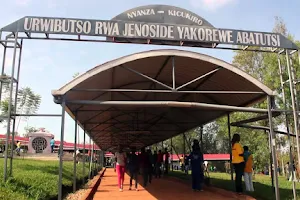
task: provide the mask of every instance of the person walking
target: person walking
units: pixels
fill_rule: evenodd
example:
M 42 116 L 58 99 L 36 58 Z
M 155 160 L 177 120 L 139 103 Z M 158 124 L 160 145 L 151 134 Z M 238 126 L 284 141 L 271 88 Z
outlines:
M 163 173 L 168 174 L 169 168 L 169 156 L 170 156 L 168 151 L 166 147 L 165 149 L 165 153 L 164 151 L 165 158 L 164 162 L 165 172 Z
M 19 157 L 20 156 L 21 148 L 21 142 L 19 141 L 17 141 L 16 147 L 17 145 L 16 152 Z
M 161 178 L 162 171 L 161 171 L 163 160 L 163 155 L 161 151 L 160 149 L 157 155 L 156 168 L 156 173 L 155 177 Z
M 151 185 L 152 180 L 153 170 L 154 161 L 155 162 L 153 158 L 154 158 L 152 154 L 151 149 L 149 149 L 148 148 L 147 153 L 149 159 L 148 168 L 148 181 Z
M 249 150 L 248 146 L 245 146 L 243 147 L 244 151 L 244 159 L 245 163 L 244 174 L 244 178 L 246 189 L 246 191 L 250 191 L 253 192 L 254 190 L 252 179 L 253 163 L 253 157 Z
M 126 155 L 123 151 L 122 147 L 120 145 L 119 148 L 118 152 L 115 153 L 116 161 L 116 169 L 118 177 L 118 183 L 119 191 L 121 192 L 123 191 L 123 187 L 125 171 L 126 159 Z
M 288 161 L 289 165 L 289 181 L 298 181 L 297 178 L 296 174 L 296 170 L 294 160 L 293 163 L 289 163 Z
M 158 154 L 157 156 L 157 151 L 154 151 L 152 158 L 153 156 L 153 172 L 152 172 L 155 176 L 156 178 L 156 166 L 157 160 Z
M 239 142 L 240 142 L 240 135 L 238 134 L 234 134 L 231 143 L 232 141 L 232 163 L 234 167 L 236 175 L 235 178 L 235 183 L 236 191 L 238 194 L 242 194 L 243 190 L 242 181 L 242 177 L 244 173 L 244 152 L 243 148 Z
M 143 181 L 143 187 L 146 187 L 148 183 L 149 171 L 149 166 L 150 160 L 148 155 L 146 151 L 145 152 L 145 148 L 143 148 L 141 149 L 140 160 L 140 166 L 142 171 Z
M 189 157 L 190 156 L 186 155 L 184 157 L 184 171 L 186 175 L 188 175 L 189 169 L 190 165 L 189 167 Z
M 55 141 L 53 136 L 51 140 L 50 139 L 51 153 L 54 153 Z
M 138 191 L 138 178 L 139 164 L 138 157 L 136 153 L 136 149 L 134 146 L 131 150 L 131 152 L 128 157 L 128 168 L 130 176 L 130 183 L 129 190 L 133 189 L 132 188 L 132 182 L 134 179 L 135 183 L 135 190 Z
M 202 190 L 202 186 L 204 179 L 203 166 L 204 162 L 203 155 L 200 149 L 200 146 L 198 140 L 194 140 L 191 153 L 188 157 L 191 161 L 192 179 L 192 189 L 195 191 L 204 191 Z
M 91 163 L 90 162 L 91 154 L 91 150 L 88 150 L 88 153 L 87 162 Z

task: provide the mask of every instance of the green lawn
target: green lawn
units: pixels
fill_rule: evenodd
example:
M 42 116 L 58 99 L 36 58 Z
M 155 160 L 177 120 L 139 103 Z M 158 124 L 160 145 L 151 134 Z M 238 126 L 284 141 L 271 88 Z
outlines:
M 256 175 L 255 178 L 254 182 L 254 186 L 255 192 L 251 193 L 246 193 L 250 196 L 252 196 L 260 200 L 274 200 L 275 198 L 275 194 L 274 194 L 271 182 L 271 178 L 269 176 L 261 175 Z M 216 187 L 228 190 L 233 191 L 235 190 L 234 185 L 235 184 L 231 182 L 231 179 L 230 174 L 222 173 L 210 173 L 211 180 L 211 184 Z M 292 200 L 293 198 L 292 187 L 292 182 L 287 181 L 284 177 L 279 177 L 279 181 L 280 193 L 281 199 L 286 200 Z M 189 181 L 190 179 L 190 175 L 185 175 L 183 172 L 179 171 L 173 171 L 175 172 L 170 172 L 170 175 L 184 180 Z M 297 199 L 299 199 L 300 200 L 300 183 L 296 183 L 297 193 Z
M 48 161 L 15 159 L 13 161 L 13 178 L 9 178 L 9 179 L 5 184 L 3 181 L 3 167 L 0 168 L 0 200 L 38 200 L 57 199 L 58 191 L 58 181 L 59 165 L 58 161 Z M 63 175 L 63 189 L 65 194 L 69 190 L 72 185 L 73 179 L 73 162 L 64 162 Z M 77 168 L 77 177 L 78 181 L 83 179 L 82 168 L 83 170 L 83 165 L 78 163 Z M 0 166 L 4 166 L 4 159 L 0 159 Z M 88 166 L 86 166 L 86 173 L 86 177 L 88 174 Z

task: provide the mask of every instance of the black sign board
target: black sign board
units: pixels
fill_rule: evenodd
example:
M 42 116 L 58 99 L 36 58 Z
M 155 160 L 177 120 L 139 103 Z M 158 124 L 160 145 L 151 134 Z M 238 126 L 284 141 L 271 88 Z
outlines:
M 63 18 L 39 17 L 25 17 L 1 29 L 1 31 L 36 33 L 59 34 L 98 36 L 103 36 L 110 40 L 135 43 L 143 43 L 148 42 L 160 44 L 178 45 L 189 44 L 184 46 L 202 46 L 222 44 L 253 46 L 292 49 L 299 49 L 296 45 L 281 34 L 273 33 L 250 31 L 226 29 L 214 28 L 209 22 L 197 15 L 187 10 L 171 6 L 159 5 L 152 5 L 135 8 L 120 14 L 111 20 L 97 20 L 85 19 Z

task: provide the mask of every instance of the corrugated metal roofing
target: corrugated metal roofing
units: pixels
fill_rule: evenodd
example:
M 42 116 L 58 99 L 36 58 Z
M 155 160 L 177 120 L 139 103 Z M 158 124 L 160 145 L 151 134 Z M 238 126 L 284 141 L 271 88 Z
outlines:
M 165 50 L 157 50 L 142 52 L 119 58 L 95 67 L 70 82 L 58 90 L 52 92 L 53 96 L 58 96 L 65 95 L 66 101 L 79 100 L 118 101 L 164 101 L 195 102 L 244 107 L 265 99 L 267 95 L 274 95 L 273 91 L 254 78 L 230 64 L 218 59 L 202 54 L 194 52 L 170 49 Z M 141 147 L 150 145 L 177 135 L 185 131 L 209 122 L 221 116 L 225 115 L 229 111 L 204 109 L 159 107 L 135 106 L 84 105 L 83 105 L 66 103 L 67 111 L 74 119 L 75 111 L 77 114 L 77 119 L 99 147 L 107 151 L 120 145 Z M 128 89 L 151 90 L 168 90 L 167 88 L 148 79 L 134 73 L 126 68 L 132 69 L 172 87 L 172 57 L 174 57 L 175 63 L 175 72 L 176 88 L 194 79 L 215 70 L 215 72 L 184 87 L 180 91 L 188 90 L 195 91 L 245 91 L 254 93 L 240 94 L 198 94 L 194 93 L 192 94 L 171 92 L 167 93 L 128 92 L 80 91 L 74 91 L 71 89 Z M 124 133 L 128 131 L 138 131 L 149 131 L 148 133 L 134 134 Z

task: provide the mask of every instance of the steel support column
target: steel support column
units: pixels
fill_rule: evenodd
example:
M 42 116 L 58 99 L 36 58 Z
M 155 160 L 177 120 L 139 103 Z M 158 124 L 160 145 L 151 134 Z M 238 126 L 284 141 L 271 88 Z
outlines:
M 293 63 L 292 58 L 293 57 L 289 56 L 290 60 L 291 72 L 292 80 L 294 85 L 293 89 L 294 88 L 293 92 L 294 90 L 295 99 L 295 103 L 296 111 L 299 111 L 299 108 L 298 99 L 296 86 L 297 82 L 295 68 L 293 67 Z M 299 131 L 299 118 L 297 122 L 298 128 Z
M 92 169 L 92 160 L 93 156 L 92 158 L 93 154 L 93 148 L 91 148 L 92 146 L 91 138 L 90 136 L 90 150 L 89 165 L 89 179 L 91 179 Z
M 64 140 L 65 122 L 65 109 L 66 105 L 65 103 L 65 99 L 63 98 L 61 105 L 62 105 L 62 109 L 61 126 L 61 136 L 60 140 L 59 157 L 59 170 L 58 187 L 58 200 L 62 200 L 63 199 L 62 194 L 62 186 L 63 168 L 63 146 Z
M 13 57 L 12 64 L 12 68 L 10 80 L 10 86 L 8 110 L 7 125 L 7 129 L 5 146 L 5 150 L 4 169 L 4 182 L 6 182 L 7 178 L 7 162 L 8 158 L 9 142 L 11 127 L 11 118 L 12 112 L 11 112 L 13 108 L 12 107 L 12 101 L 14 85 L 14 78 L 15 68 L 16 58 L 17 48 L 18 32 L 16 32 L 15 35 L 14 44 Z M 11 147 L 11 151 L 13 151 L 13 147 Z
M 278 181 L 277 165 L 276 150 L 276 141 L 275 134 L 273 128 L 272 110 L 275 106 L 275 102 L 273 97 L 269 96 L 268 97 L 268 110 L 269 120 L 270 132 L 270 136 L 272 148 L 271 147 L 272 151 L 273 165 L 274 169 L 273 172 L 274 176 L 275 194 L 276 200 L 280 200 L 279 188 Z
M 284 87 L 283 73 L 281 63 L 280 57 L 279 55 L 277 56 L 278 62 L 279 70 L 281 86 L 281 91 L 282 99 L 284 107 L 284 110 L 287 110 L 286 99 Z M 289 122 L 289 120 L 287 112 L 283 112 L 285 113 L 285 124 L 287 132 L 288 139 L 289 157 L 290 162 L 288 163 L 292 164 L 294 162 L 292 149 L 290 133 Z M 293 194 L 294 200 L 296 200 L 297 199 L 296 188 L 294 180 L 294 173 L 292 173 L 292 180 Z
M 23 40 L 21 40 L 21 45 L 19 49 L 19 55 L 17 71 L 16 86 L 14 100 L 14 111 L 13 113 L 15 114 L 17 110 L 17 104 L 18 94 L 19 84 L 20 70 L 22 54 L 22 50 Z M 12 176 L 13 166 L 13 149 L 15 141 L 15 131 L 16 117 L 14 117 L 13 122 L 12 133 L 12 137 L 11 146 L 12 148 L 10 160 L 10 168 L 9 175 Z M 12 79 L 11 81 L 13 81 Z M 1 99 L 0 101 L 1 103 Z
M 185 133 L 183 133 L 183 152 L 185 158 L 186 150 L 186 140 Z
M 171 137 L 170 141 L 171 139 L 170 143 L 171 141 L 171 151 L 170 149 L 171 157 L 171 170 L 174 171 L 173 162 L 173 150 L 172 145 L 173 147 L 173 141 Z
M 76 176 L 77 172 L 76 174 L 77 168 L 76 169 L 77 165 L 77 152 L 76 154 L 77 148 L 77 126 L 78 128 L 77 121 L 77 113 L 75 113 L 75 118 L 74 122 L 75 121 L 74 142 L 74 150 L 73 165 L 73 193 L 77 192 L 76 191 L 76 187 L 77 175 Z
M 95 165 L 94 167 L 95 163 L 95 159 L 94 161 L 95 155 L 94 142 L 93 140 L 92 145 L 91 160 L 91 169 L 92 177 L 94 177 L 94 173 L 95 167 L 94 169 Z
M 176 81 L 175 76 L 176 78 L 175 71 L 175 58 L 176 57 L 172 56 L 172 81 L 173 85 L 172 83 L 173 89 L 174 91 L 176 88 Z
M 86 134 L 85 125 L 82 126 L 84 126 L 83 141 L 83 185 L 85 182 L 85 176 L 86 178 L 85 173 L 85 168 L 86 154 L 86 149 L 84 148 L 86 148 L 85 144 L 86 138 Z
M 272 168 L 274 168 L 273 163 L 272 145 L 272 141 L 270 133 L 270 131 L 265 131 L 265 133 L 266 133 L 268 137 L 267 137 L 269 144 L 269 155 L 270 173 L 271 178 L 272 192 L 276 193 L 275 192 L 274 181 L 274 172 L 273 174 L 274 169 Z
M 102 152 L 99 148 L 98 153 L 99 153 L 98 164 L 98 170 L 97 171 L 99 172 L 101 168 L 102 158 Z
M 5 68 L 6 57 L 7 47 L 6 48 L 7 43 L 6 41 L 4 48 L 2 49 L 4 49 L 3 54 L 2 67 L 1 72 L 1 76 L 4 76 Z M 1 80 L 0 83 L 0 103 L 2 99 L 2 92 L 3 84 L 3 80 Z M 0 39 L 1 41 L 1 37 Z
M 292 78 L 292 72 L 291 74 L 292 69 L 291 68 L 289 54 L 287 49 L 286 52 L 286 59 L 288 72 L 289 80 L 289 84 L 291 97 L 292 103 L 293 116 L 294 122 L 294 126 L 296 137 L 297 150 L 298 164 L 298 168 L 300 168 L 300 146 L 299 139 L 298 122 L 298 118 L 297 114 L 294 90 L 294 86 Z
M 200 143 L 202 151 L 204 154 L 203 140 L 203 127 L 201 124 L 200 129 Z
M 232 149 L 231 136 L 231 132 L 230 119 L 230 115 L 228 112 L 227 116 L 227 120 L 228 132 L 228 143 L 230 158 L 230 167 L 231 179 L 232 183 L 234 183 L 233 172 L 232 157 Z

